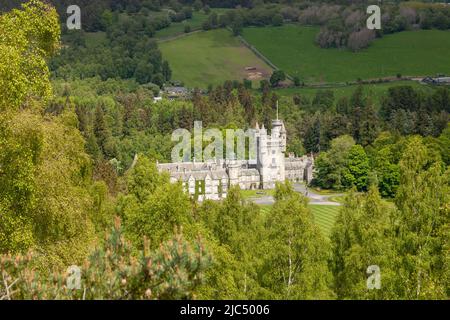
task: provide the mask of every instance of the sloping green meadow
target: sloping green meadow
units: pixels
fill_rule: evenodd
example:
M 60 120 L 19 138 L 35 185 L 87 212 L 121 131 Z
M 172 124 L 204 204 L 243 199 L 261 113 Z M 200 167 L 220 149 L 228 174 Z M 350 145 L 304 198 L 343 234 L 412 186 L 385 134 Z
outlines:
M 380 39 L 376 39 L 369 48 L 356 52 L 352 52 L 345 49 L 323 49 L 315 45 L 314 41 L 319 29 L 315 27 L 303 27 L 296 25 L 286 25 L 281 27 L 249 28 L 244 29 L 244 38 L 254 46 L 277 66 L 293 76 L 297 76 L 309 83 L 354 81 L 358 79 L 376 79 L 382 77 L 396 76 L 398 74 L 405 76 L 418 76 L 435 75 L 439 73 L 450 74 L 450 31 L 429 30 L 409 31 L 385 36 Z
M 190 26 L 192 31 L 201 29 L 204 22 L 208 20 L 209 15 L 201 11 L 198 12 L 193 12 L 193 15 L 191 19 L 180 22 L 174 22 L 167 28 L 157 31 L 155 36 L 159 39 L 163 39 L 172 37 L 184 34 L 184 30 L 186 25 Z M 219 15 L 224 13 L 230 9 L 215 8 L 211 10 Z
M 249 75 L 245 67 L 252 67 L 261 72 L 264 78 L 270 77 L 271 69 L 250 50 L 246 47 L 226 29 L 220 29 L 206 32 L 200 32 L 185 36 L 171 41 L 163 42 L 159 45 L 163 55 L 164 59 L 168 60 L 173 71 L 173 79 L 183 81 L 187 87 L 193 87 L 206 88 L 211 84 L 215 85 L 222 84 L 227 80 L 237 80 L 241 81 Z

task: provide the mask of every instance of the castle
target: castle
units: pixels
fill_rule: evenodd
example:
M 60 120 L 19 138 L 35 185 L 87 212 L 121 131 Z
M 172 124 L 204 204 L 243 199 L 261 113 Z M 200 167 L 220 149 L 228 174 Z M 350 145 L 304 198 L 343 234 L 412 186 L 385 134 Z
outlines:
M 243 160 L 217 159 L 205 162 L 183 162 L 163 164 L 158 164 L 158 171 L 163 172 L 168 172 L 172 183 L 181 181 L 186 191 L 200 201 L 208 199 L 215 200 L 226 198 L 228 188 L 238 184 L 242 190 L 273 189 L 277 182 L 283 182 L 287 179 L 296 182 L 304 181 L 308 184 L 312 179 L 314 161 L 313 157 L 306 156 L 299 158 L 290 155 L 286 158 L 286 144 L 287 134 L 283 121 L 278 119 L 272 121 L 272 129 L 270 135 L 264 125 L 260 128 L 258 124 L 253 132 L 256 145 L 256 160 Z

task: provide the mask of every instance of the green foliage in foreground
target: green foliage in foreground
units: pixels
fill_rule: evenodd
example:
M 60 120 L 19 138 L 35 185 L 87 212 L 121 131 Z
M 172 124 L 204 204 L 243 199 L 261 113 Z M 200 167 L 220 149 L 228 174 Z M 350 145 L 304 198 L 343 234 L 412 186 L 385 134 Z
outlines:
M 0 253 L 16 254 L 34 248 L 38 252 L 35 264 L 44 270 L 51 266 L 61 266 L 81 261 L 86 255 L 94 237 L 94 219 L 98 224 L 98 228 L 104 229 L 103 205 L 98 202 L 94 204 L 94 197 L 104 198 L 103 188 L 97 188 L 101 183 L 93 185 L 91 179 L 91 166 L 89 158 L 84 151 L 84 141 L 77 128 L 77 120 L 72 106 L 68 104 L 65 110 L 56 115 L 45 113 L 46 102 L 51 93 L 48 70 L 45 61 L 59 46 L 59 25 L 55 10 L 39 1 L 31 1 L 22 8 L 1 16 L 0 25 L 2 32 L 0 39 L 1 50 L 10 53 L 0 64 L 0 83 L 2 87 L 0 97 Z M 10 81 L 12 74 L 16 81 Z
M 153 249 L 168 238 L 177 226 L 188 227 L 192 222 L 192 218 L 189 199 L 183 190 L 180 184 L 171 184 L 168 175 L 159 175 L 157 171 L 156 165 L 151 163 L 147 158 L 141 158 L 129 174 L 128 179 L 128 193 L 118 200 L 120 213 L 124 220 L 125 230 L 127 235 L 137 247 L 142 246 L 142 240 L 144 236 L 148 237 Z
M 50 6 L 39 1 L 33 1 L 23 5 L 22 10 L 14 10 L 7 14 L 2 15 L 0 21 L 0 50 L 2 57 L 0 63 L 0 112 L 7 108 L 17 110 L 29 96 L 38 97 L 45 102 L 51 97 L 51 87 L 49 79 L 49 71 L 45 60 L 55 53 L 59 47 L 60 29 L 56 10 Z
M 269 286 L 282 299 L 326 299 L 333 296 L 329 286 L 331 278 L 327 265 L 328 251 L 328 245 L 321 233 L 318 226 L 314 224 L 312 213 L 307 207 L 307 199 L 294 191 L 288 182 L 286 185 L 279 185 L 275 194 L 276 202 L 267 221 L 268 234 L 267 243 L 267 259 L 265 263 L 266 272 L 263 277 L 263 282 Z
M 449 207 L 450 202 L 449 171 L 444 171 L 441 161 L 433 162 L 427 149 L 419 138 L 415 137 L 408 142 L 405 153 L 400 162 L 400 185 L 395 200 L 396 208 L 384 205 L 376 188 L 372 187 L 368 193 L 361 195 L 349 194 L 342 209 L 339 214 L 331 236 L 333 249 L 333 255 L 331 267 L 334 275 L 334 288 L 339 298 L 366 299 L 448 299 L 450 292 L 449 281 L 449 228 L 450 224 Z M 381 273 L 381 288 L 377 290 L 367 290 L 365 270 L 372 265 L 379 266 Z
M 0 285 L 0 299 L 85 299 L 89 300 L 96 299 L 132 300 L 141 299 L 191 299 L 195 297 L 191 294 L 201 282 L 202 273 L 209 264 L 209 258 L 198 241 L 194 246 L 185 241 L 181 234 L 175 234 L 172 239 L 165 242 L 157 249 L 151 251 L 148 240 L 138 254 L 133 254 L 134 248 L 123 236 L 119 220 L 117 220 L 115 225 L 104 244 L 93 251 L 80 269 L 81 282 L 79 288 L 70 286 L 77 286 L 77 282 L 72 278 L 74 274 L 55 272 L 49 275 L 39 273 L 29 267 L 33 262 L 33 254 L 22 256 L 4 256 L 0 258 L 0 269 L 3 278 Z
M 295 192 L 289 183 L 278 185 L 275 191 L 276 204 L 264 213 L 254 204 L 244 201 L 239 188 L 231 188 L 226 200 L 219 202 L 206 201 L 202 205 L 186 202 L 187 208 L 173 216 L 176 220 L 164 222 L 158 215 L 164 211 L 127 207 L 126 202 L 154 205 L 153 195 L 156 191 L 169 212 L 178 207 L 179 201 L 165 201 L 173 192 L 165 189 L 164 175 L 157 175 L 153 164 L 141 157 L 128 178 L 125 197 L 117 210 L 123 211 L 126 236 L 136 239 L 126 246 L 117 233 L 108 240 L 103 248 L 94 252 L 83 269 L 86 275 L 83 279 L 86 290 L 84 299 L 123 298 L 137 299 L 195 297 L 206 299 L 251 299 L 255 298 L 286 299 L 323 299 L 334 298 L 373 299 L 383 298 L 394 299 L 445 299 L 449 294 L 448 280 L 449 196 L 448 172 L 444 173 L 442 163 L 430 160 L 427 149 L 419 138 L 411 138 L 400 162 L 401 183 L 395 201 L 396 206 L 388 206 L 382 201 L 376 188 L 372 187 L 367 194 L 350 194 L 339 212 L 329 241 L 325 240 L 303 196 Z M 7 272 L 7 283 L 20 285 L 14 298 L 83 298 L 80 292 L 67 293 L 61 271 L 49 276 L 36 276 L 32 263 L 22 267 L 11 263 L 17 259 L 3 255 L 1 269 Z M 368 291 L 366 268 L 372 265 L 380 266 L 382 274 L 382 286 L 380 290 Z M 169 230 L 179 224 L 187 231 L 188 246 L 175 233 Z M 195 234 L 202 235 L 202 249 L 189 250 L 189 246 L 199 247 Z M 149 240 L 136 241 L 138 235 Z M 42 288 L 38 296 L 35 286 Z M 203 262 L 201 252 L 207 252 Z M 151 268 L 159 262 L 160 267 Z
M 370 192 L 348 196 L 339 213 L 329 241 L 322 235 L 305 198 L 294 191 L 289 183 L 276 185 L 274 206 L 263 211 L 254 204 L 244 200 L 238 187 L 230 187 L 226 201 L 198 203 L 184 193 L 180 184 L 171 184 L 167 176 L 159 173 L 154 163 L 142 155 L 117 183 L 118 198 L 111 197 L 102 175 L 93 174 L 90 158 L 84 152 L 84 143 L 70 99 L 47 106 L 30 84 L 39 81 L 45 88 L 49 78 L 26 72 L 21 77 L 26 80 L 14 90 L 3 92 L 0 106 L 0 298 L 27 299 L 175 299 L 188 298 L 223 299 L 323 299 L 336 297 L 342 299 L 446 299 L 450 298 L 449 219 L 450 199 L 448 159 L 448 130 L 438 130 L 434 137 L 399 137 L 384 133 L 377 139 L 362 139 L 359 125 L 354 127 L 354 139 L 367 149 L 355 145 L 351 137 L 343 137 L 333 144 L 330 153 L 342 166 L 331 166 L 330 175 L 357 186 L 359 181 L 367 181 Z M 110 137 L 102 109 L 95 108 L 93 129 L 96 133 L 97 147 L 107 155 Z M 415 92 L 408 88 L 391 89 L 387 106 L 400 99 L 408 112 L 416 110 Z M 397 181 L 393 206 L 382 203 L 377 187 L 394 180 L 390 173 L 396 173 Z M 73 291 L 66 286 L 67 267 L 78 263 L 82 272 L 81 290 Z M 378 264 L 383 281 L 379 290 L 369 291 L 367 285 L 367 267 Z M 26 59 L 27 55 L 1 64 L 0 80 L 5 82 L 14 71 L 16 59 Z M 104 229 L 110 229 L 114 210 L 123 219 L 124 238 L 117 222 L 110 236 L 104 242 Z M 439 90 L 432 97 L 439 111 L 448 106 L 448 92 Z M 208 99 L 231 99 L 232 85 L 229 91 L 215 90 Z M 29 46 L 39 48 L 39 33 L 30 33 Z M 367 156 L 377 176 L 366 180 Z M 312 130 L 312 139 L 308 139 L 313 147 L 318 133 L 320 150 L 321 131 Z M 330 94 L 318 96 L 318 104 L 329 104 Z M 170 110 L 156 114 L 159 120 L 170 118 Z M 8 37 L 19 36 L 22 29 L 7 30 Z M 41 2 L 31 1 L 37 6 L 28 13 L 32 16 L 38 12 Z M 394 170 L 382 171 L 386 157 Z M 352 98 L 354 104 L 361 104 L 361 95 L 357 92 Z M 7 15 L 1 17 L 1 24 L 16 21 Z M 0 45 L 16 50 L 13 42 L 6 45 L 0 41 Z M 206 99 L 195 102 L 207 109 Z M 50 47 L 59 45 L 50 37 Z M 180 227 L 187 240 L 180 237 Z M 150 122 L 162 125 L 166 121 Z M 271 99 L 263 92 L 266 102 Z

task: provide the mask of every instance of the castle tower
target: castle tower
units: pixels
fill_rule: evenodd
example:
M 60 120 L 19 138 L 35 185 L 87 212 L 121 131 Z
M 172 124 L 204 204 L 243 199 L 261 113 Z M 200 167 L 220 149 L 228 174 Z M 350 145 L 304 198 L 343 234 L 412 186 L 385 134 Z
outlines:
M 276 181 L 284 182 L 286 177 L 285 174 L 285 162 L 287 142 L 286 136 L 286 132 L 285 127 L 283 121 L 277 119 L 272 121 L 271 144 L 272 166 L 273 175 L 275 176 Z
M 240 170 L 240 166 L 238 162 L 234 160 L 231 160 L 228 164 L 228 170 L 229 182 L 229 186 L 231 186 L 238 185 L 239 183 Z
M 257 147 L 257 169 L 259 170 L 261 178 L 261 184 L 263 189 L 269 189 L 274 188 L 276 182 L 285 182 L 285 163 L 286 141 L 286 132 L 284 124 L 281 120 L 277 119 L 272 121 L 272 130 L 269 137 L 264 126 L 256 133 Z

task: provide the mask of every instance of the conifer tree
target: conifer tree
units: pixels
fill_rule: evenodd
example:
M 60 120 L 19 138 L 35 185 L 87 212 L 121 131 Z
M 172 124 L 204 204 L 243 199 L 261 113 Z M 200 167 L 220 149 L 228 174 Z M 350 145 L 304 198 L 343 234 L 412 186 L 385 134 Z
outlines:
M 111 139 L 111 133 L 105 121 L 104 116 L 104 112 L 101 106 L 99 105 L 96 109 L 95 113 L 95 117 L 93 125 L 93 132 L 96 138 L 98 147 L 99 147 L 101 152 L 102 152 L 102 155 L 106 155 L 107 149 L 107 142 L 108 144 L 110 137 Z

